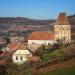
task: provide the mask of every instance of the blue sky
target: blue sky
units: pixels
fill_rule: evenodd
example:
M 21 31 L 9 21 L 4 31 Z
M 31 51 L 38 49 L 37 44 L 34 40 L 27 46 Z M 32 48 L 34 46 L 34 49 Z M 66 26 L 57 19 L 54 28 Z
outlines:
M 52 19 L 56 18 L 59 13 L 62 12 L 66 12 L 68 15 L 75 14 L 75 0 L 0 0 L 0 17 L 24 17 L 36 19 Z

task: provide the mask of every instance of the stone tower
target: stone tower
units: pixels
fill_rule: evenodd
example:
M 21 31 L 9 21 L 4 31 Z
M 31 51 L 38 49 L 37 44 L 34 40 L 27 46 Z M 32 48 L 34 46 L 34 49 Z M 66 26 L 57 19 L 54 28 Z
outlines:
M 57 20 L 56 21 L 54 27 L 54 32 L 55 40 L 59 40 L 59 42 L 66 43 L 70 43 L 71 41 L 71 26 L 67 17 L 65 13 L 60 13 Z

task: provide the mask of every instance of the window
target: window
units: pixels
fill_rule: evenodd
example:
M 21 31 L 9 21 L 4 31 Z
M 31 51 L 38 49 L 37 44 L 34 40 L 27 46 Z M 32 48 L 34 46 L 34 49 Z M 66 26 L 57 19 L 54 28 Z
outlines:
M 16 56 L 16 60 L 18 60 L 18 56 Z
M 62 26 L 58 29 L 61 30 L 62 30 Z
M 20 60 L 23 60 L 23 57 L 21 55 Z

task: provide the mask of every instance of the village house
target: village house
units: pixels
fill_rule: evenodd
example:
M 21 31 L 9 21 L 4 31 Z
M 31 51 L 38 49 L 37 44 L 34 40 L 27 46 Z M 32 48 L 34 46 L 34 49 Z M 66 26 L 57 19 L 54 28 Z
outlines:
M 28 61 L 29 58 L 32 57 L 32 53 L 28 50 L 18 50 L 14 52 L 13 55 L 13 62 L 18 64 L 22 64 Z
M 22 44 L 18 43 L 19 44 L 13 43 L 8 43 L 10 44 L 6 45 L 6 47 L 3 47 L 2 50 L 3 51 L 13 52 L 17 50 L 20 46 Z
M 28 61 L 31 56 L 32 58 L 32 53 L 23 45 L 22 45 L 15 51 L 14 52 L 12 58 L 14 63 L 18 64 L 22 64 Z

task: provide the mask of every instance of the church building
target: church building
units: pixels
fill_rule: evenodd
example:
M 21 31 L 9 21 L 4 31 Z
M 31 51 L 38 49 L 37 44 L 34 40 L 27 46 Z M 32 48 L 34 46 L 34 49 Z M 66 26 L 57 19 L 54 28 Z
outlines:
M 38 49 L 41 45 L 45 44 L 43 45 L 54 44 L 55 42 L 53 33 L 45 31 L 35 31 L 37 32 L 33 32 L 29 35 L 28 40 L 28 48 L 33 51 L 37 50 L 37 47 Z
M 66 43 L 70 43 L 71 41 L 71 26 L 67 17 L 65 13 L 60 13 L 57 20 L 56 21 L 54 27 L 54 32 L 55 40 L 59 40 L 59 42 Z
M 48 32 L 42 31 L 33 32 L 29 35 L 28 40 L 28 46 L 30 50 L 32 49 L 34 51 L 43 44 L 47 44 L 46 45 L 50 44 L 59 43 L 57 42 L 65 44 L 67 43 L 71 43 L 71 26 L 67 17 L 65 13 L 60 13 L 57 20 L 56 21 L 53 26 L 55 26 L 52 28 L 54 28 L 52 32 L 53 33 L 46 31 Z

